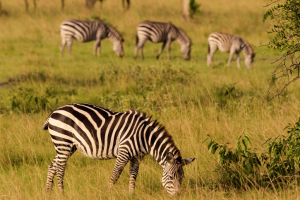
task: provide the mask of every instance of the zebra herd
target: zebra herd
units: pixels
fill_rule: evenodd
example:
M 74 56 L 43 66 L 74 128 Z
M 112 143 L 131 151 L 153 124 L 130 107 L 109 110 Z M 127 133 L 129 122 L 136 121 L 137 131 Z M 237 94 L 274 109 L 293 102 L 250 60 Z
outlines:
M 124 53 L 123 44 L 124 40 L 121 34 L 113 27 L 100 21 L 86 21 L 71 19 L 63 21 L 60 27 L 60 32 L 62 40 L 60 49 L 62 55 L 66 45 L 69 52 L 72 56 L 71 50 L 73 39 L 75 39 L 80 42 L 87 42 L 95 40 L 94 49 L 94 56 L 97 50 L 97 55 L 100 56 L 101 41 L 107 37 L 113 44 L 113 49 L 117 56 L 123 57 Z M 185 60 L 189 60 L 190 56 L 192 41 L 184 30 L 175 26 L 171 22 L 167 23 L 148 21 L 144 21 L 137 26 L 136 35 L 136 43 L 134 55 L 135 60 L 140 49 L 141 58 L 144 59 L 143 51 L 143 47 L 146 41 L 149 40 L 155 43 L 163 43 L 156 58 L 158 59 L 166 45 L 167 47 L 168 58 L 170 59 L 170 46 L 172 41 L 177 40 L 181 47 L 181 51 Z M 249 43 L 238 36 L 219 32 L 214 32 L 208 36 L 208 44 L 207 67 L 211 66 L 213 55 L 218 49 L 223 52 L 230 52 L 228 63 L 229 68 L 233 55 L 236 53 L 238 67 L 240 68 L 239 58 L 239 54 L 242 50 L 245 58 L 245 63 L 248 68 L 252 68 L 252 64 L 254 60 L 255 54 L 253 49 Z
M 116 158 L 116 162 L 111 177 L 109 185 L 111 187 L 115 184 L 127 163 L 130 162 L 129 175 L 129 192 L 133 194 L 140 163 L 143 157 L 150 153 L 163 169 L 162 182 L 163 186 L 167 191 L 169 195 L 173 196 L 180 191 L 180 185 L 184 175 L 183 166 L 188 164 L 196 159 L 192 158 L 183 159 L 179 150 L 175 145 L 171 135 L 167 133 L 166 129 L 155 120 L 152 120 L 143 113 L 132 110 L 125 112 L 116 112 L 106 108 L 91 104 L 77 103 L 73 103 L 58 108 L 52 112 L 43 125 L 43 130 L 48 130 L 57 153 L 55 157 L 48 167 L 46 191 L 52 190 L 54 176 L 56 175 L 59 189 L 63 191 L 63 179 L 68 158 L 78 149 L 80 152 L 89 157 L 99 159 L 111 159 Z M 117 56 L 124 57 L 123 44 L 124 40 L 121 34 L 113 27 L 100 21 L 85 21 L 71 19 L 63 21 L 60 27 L 60 33 L 62 38 L 62 42 L 60 48 L 62 56 L 65 46 L 72 56 L 71 49 L 74 38 L 80 42 L 86 42 L 95 40 L 94 49 L 94 55 L 100 56 L 101 45 L 101 41 L 107 37 L 113 44 L 113 49 Z M 171 23 L 167 23 L 144 21 L 137 26 L 136 43 L 134 58 L 136 58 L 139 50 L 143 60 L 143 47 L 146 41 L 149 40 L 155 43 L 163 43 L 156 58 L 158 59 L 165 46 L 167 46 L 168 58 L 170 58 L 170 46 L 172 41 L 177 40 L 181 46 L 181 51 L 185 60 L 189 60 L 192 42 L 184 30 L 175 26 Z M 250 44 L 238 36 L 217 32 L 208 35 L 208 44 L 207 67 L 211 65 L 213 55 L 217 49 L 223 52 L 230 52 L 230 56 L 228 62 L 229 66 L 233 56 L 236 52 L 238 67 L 240 67 L 239 58 L 239 53 L 242 51 L 245 57 L 245 63 L 248 68 L 251 68 L 255 54 Z

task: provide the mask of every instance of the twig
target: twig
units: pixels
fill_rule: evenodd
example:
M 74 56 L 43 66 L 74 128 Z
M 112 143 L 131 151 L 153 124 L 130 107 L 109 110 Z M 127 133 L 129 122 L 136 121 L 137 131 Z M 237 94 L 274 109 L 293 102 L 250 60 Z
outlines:
M 273 4 L 279 1 L 280 0 L 275 0 L 277 1 L 270 3 L 266 3 L 268 4 L 262 7 L 268 7 Z
M 286 178 L 293 177 L 297 177 L 296 174 L 300 172 L 300 170 L 299 170 L 295 172 L 294 173 L 287 176 L 281 176 L 277 177 L 270 181 L 270 182 L 265 189 L 266 190 L 269 186 L 271 183 L 273 186 L 273 181 L 277 180 L 279 178 Z M 298 177 L 300 177 L 299 175 Z

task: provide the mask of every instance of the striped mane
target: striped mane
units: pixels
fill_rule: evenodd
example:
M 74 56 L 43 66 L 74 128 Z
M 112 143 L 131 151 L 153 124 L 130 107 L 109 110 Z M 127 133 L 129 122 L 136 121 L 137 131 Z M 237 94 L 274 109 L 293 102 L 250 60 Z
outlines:
M 162 161 L 164 161 L 165 155 L 161 155 L 160 159 L 156 157 L 159 153 L 155 147 L 159 148 L 160 144 L 164 142 L 167 145 L 162 145 L 166 147 L 168 144 L 170 149 L 172 148 L 176 155 L 179 151 L 173 139 L 173 138 L 168 132 L 164 126 L 160 124 L 157 120 L 153 120 L 151 121 L 152 116 L 146 116 L 146 114 L 142 112 L 139 112 L 134 110 L 130 110 L 126 112 L 128 113 L 137 113 L 137 115 L 141 116 L 143 121 L 144 119 L 145 121 L 144 123 L 150 127 L 150 130 L 146 136 L 146 137 L 150 137 L 153 130 L 157 130 L 153 133 L 149 146 L 150 144 L 149 154 L 150 152 L 150 150 L 153 146 L 155 149 L 154 153 L 152 156 L 161 164 Z M 164 154 L 168 153 L 169 152 L 164 152 Z M 160 135 L 160 137 L 157 141 L 157 139 Z M 180 157 L 180 152 L 179 155 Z
M 177 29 L 177 33 L 180 38 L 180 40 L 181 40 L 185 41 L 183 42 L 190 45 L 192 45 L 192 41 L 191 39 L 187 34 L 182 28 L 175 28 Z
M 254 51 L 253 47 L 251 47 L 253 46 L 249 44 L 251 43 L 247 42 L 249 41 L 243 40 L 245 45 L 244 48 L 248 53 L 252 55 L 255 54 Z
M 123 37 L 122 36 L 117 30 L 115 30 L 117 29 L 112 26 L 108 24 L 106 24 L 107 27 L 109 31 L 109 33 L 113 35 L 113 37 L 120 41 L 124 41 Z

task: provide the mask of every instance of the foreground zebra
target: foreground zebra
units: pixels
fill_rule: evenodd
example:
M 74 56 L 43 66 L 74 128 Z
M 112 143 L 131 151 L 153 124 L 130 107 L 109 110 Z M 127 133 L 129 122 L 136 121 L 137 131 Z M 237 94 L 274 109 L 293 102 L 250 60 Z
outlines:
M 63 56 L 63 52 L 66 44 L 69 52 L 72 56 L 71 49 L 74 37 L 78 42 L 87 42 L 91 41 L 96 40 L 94 46 L 94 56 L 97 50 L 98 57 L 100 54 L 101 41 L 107 37 L 113 44 L 113 49 L 117 56 L 124 57 L 123 44 L 124 40 L 121 35 L 116 29 L 109 25 L 105 24 L 101 21 L 84 21 L 72 19 L 69 19 L 62 22 L 60 26 L 60 31 L 62 42 L 60 48 L 61 53 Z
M 57 180 L 59 188 L 63 191 L 63 178 L 66 165 L 68 159 L 77 149 L 85 155 L 92 158 L 103 159 L 108 159 L 117 158 L 110 182 L 110 188 L 115 184 L 126 164 L 130 161 L 129 178 L 129 192 L 133 193 L 140 163 L 142 158 L 147 154 L 151 154 L 158 163 L 162 166 L 163 170 L 162 183 L 167 192 L 172 196 L 179 192 L 181 183 L 184 173 L 182 166 L 186 165 L 192 162 L 195 158 L 182 159 L 181 155 L 172 138 L 166 131 L 164 127 L 160 125 L 155 121 L 150 121 L 151 117 L 147 117 L 142 113 L 132 110 L 123 113 L 114 111 L 95 105 L 89 104 L 73 103 L 61 107 L 52 112 L 43 125 L 44 130 L 48 129 L 56 150 L 57 154 L 51 163 L 48 168 L 47 183 L 46 190 L 48 191 L 52 189 L 54 175 L 57 175 Z
M 192 43 L 191 40 L 184 31 L 180 28 L 178 28 L 171 23 L 166 23 L 147 21 L 145 21 L 140 23 L 137 27 L 136 43 L 134 59 L 135 57 L 136 59 L 139 48 L 141 53 L 141 58 L 144 59 L 143 52 L 143 48 L 144 44 L 148 39 L 154 43 L 158 43 L 162 42 L 163 44 L 156 58 L 158 59 L 164 48 L 166 44 L 167 45 L 168 57 L 169 60 L 170 58 L 170 46 L 172 41 L 177 40 L 181 46 L 181 51 L 183 54 L 185 60 L 189 60 L 190 59 L 190 55 L 191 47 Z
M 237 59 L 237 64 L 240 69 L 240 65 L 239 60 L 240 62 L 239 53 L 242 51 L 245 57 L 245 63 L 248 68 L 252 68 L 252 64 L 255 56 L 254 50 L 248 42 L 244 40 L 240 37 L 236 35 L 232 35 L 224 33 L 218 32 L 214 32 L 209 35 L 208 40 L 208 47 L 207 64 L 208 68 L 211 64 L 213 55 L 217 50 L 218 49 L 223 52 L 230 52 L 230 54 L 228 62 L 228 66 L 229 68 L 234 53 L 236 53 Z

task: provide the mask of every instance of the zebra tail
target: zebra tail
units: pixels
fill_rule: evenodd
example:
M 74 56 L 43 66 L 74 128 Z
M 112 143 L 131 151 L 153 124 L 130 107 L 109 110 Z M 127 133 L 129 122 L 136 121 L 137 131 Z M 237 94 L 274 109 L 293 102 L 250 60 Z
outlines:
M 43 130 L 48 130 L 49 118 L 49 116 L 46 121 L 44 123 L 42 127 Z
M 210 45 L 208 43 L 208 55 L 210 52 Z
M 138 43 L 139 39 L 137 33 L 136 36 L 136 46 Z

